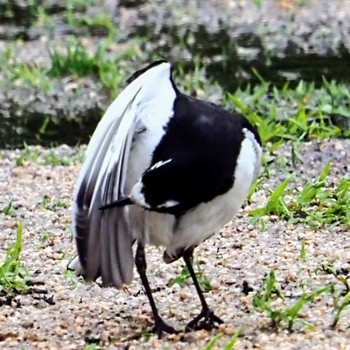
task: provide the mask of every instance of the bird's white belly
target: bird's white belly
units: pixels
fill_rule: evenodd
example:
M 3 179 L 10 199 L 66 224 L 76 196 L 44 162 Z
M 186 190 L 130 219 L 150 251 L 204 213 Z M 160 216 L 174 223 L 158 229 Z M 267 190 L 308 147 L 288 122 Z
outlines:
M 154 212 L 144 209 L 138 206 L 129 206 L 129 212 L 133 238 L 145 244 L 149 244 L 157 246 L 166 246 L 170 243 L 174 233 L 174 227 L 176 219 L 173 215 Z
M 209 202 L 201 204 L 191 211 L 187 213 L 180 219 L 170 243 L 167 247 L 167 253 L 170 255 L 180 248 L 186 248 L 197 245 L 221 229 L 223 225 L 230 221 L 234 215 L 238 212 L 244 200 L 249 193 L 250 188 L 254 180 L 256 161 L 258 156 L 250 139 L 246 138 L 242 144 L 235 171 L 235 179 L 233 187 L 226 193 L 218 196 Z
M 234 185 L 229 191 L 222 195 L 216 197 L 209 202 L 201 204 L 177 219 L 173 215 L 154 212 L 137 207 L 130 208 L 132 216 L 131 220 L 135 229 L 133 233 L 135 239 L 143 240 L 146 243 L 165 246 L 168 254 L 171 255 L 175 253 L 177 249 L 186 248 L 197 245 L 221 229 L 223 225 L 230 221 L 240 208 L 244 200 L 247 196 L 254 179 L 254 173 L 256 165 L 257 155 L 251 142 L 249 139 L 245 139 L 242 144 L 241 151 L 237 161 Z

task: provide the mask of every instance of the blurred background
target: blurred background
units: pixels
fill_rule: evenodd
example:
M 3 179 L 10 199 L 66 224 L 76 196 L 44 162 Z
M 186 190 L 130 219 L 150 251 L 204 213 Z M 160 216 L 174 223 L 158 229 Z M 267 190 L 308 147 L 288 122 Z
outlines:
M 185 92 L 206 99 L 242 113 L 258 126 L 265 142 L 271 141 L 277 124 L 290 129 L 290 119 L 298 119 L 301 107 L 305 113 L 304 129 L 316 123 L 320 129 L 331 126 L 332 136 L 348 136 L 350 111 L 349 81 L 350 73 L 350 1 L 344 0 L 168 0 L 164 1 L 110 0 L 0 0 L 0 148 L 22 147 L 26 144 L 39 144 L 49 146 L 65 143 L 72 146 L 87 142 L 106 108 L 125 85 L 125 80 L 132 72 L 157 59 L 163 58 L 173 62 L 177 82 Z M 301 127 L 295 135 L 307 139 L 311 135 Z M 267 131 L 261 120 L 273 120 L 274 127 Z

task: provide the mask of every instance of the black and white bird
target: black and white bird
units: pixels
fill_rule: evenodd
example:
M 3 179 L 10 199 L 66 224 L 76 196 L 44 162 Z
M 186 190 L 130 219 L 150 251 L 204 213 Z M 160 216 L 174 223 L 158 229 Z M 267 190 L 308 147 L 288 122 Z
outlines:
M 262 152 L 260 138 L 255 128 L 241 115 L 234 115 L 213 104 L 190 97 L 180 92 L 173 81 L 171 64 L 164 61 L 157 61 L 132 75 L 127 86 L 106 111 L 91 139 L 86 152 L 86 157 L 75 189 L 73 209 L 73 221 L 78 254 L 69 266 L 90 281 L 102 277 L 103 285 L 120 288 L 132 282 L 134 261 L 153 311 L 156 332 L 160 338 L 162 332 L 175 333 L 175 329 L 168 325 L 159 315 L 146 275 L 145 244 L 165 246 L 163 258 L 167 264 L 183 257 L 199 296 L 202 308 L 198 316 L 187 324 L 186 330 L 209 329 L 222 322 L 207 305 L 191 263 L 194 248 L 215 233 L 237 213 L 259 173 Z M 137 246 L 134 259 L 132 246 L 136 242 Z

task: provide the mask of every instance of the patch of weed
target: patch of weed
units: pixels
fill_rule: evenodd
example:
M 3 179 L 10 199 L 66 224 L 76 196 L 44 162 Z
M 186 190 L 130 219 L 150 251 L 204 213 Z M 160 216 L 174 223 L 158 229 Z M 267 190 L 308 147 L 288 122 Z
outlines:
M 28 291 L 28 284 L 30 277 L 28 272 L 23 264 L 20 260 L 20 255 L 22 247 L 23 226 L 22 222 L 18 223 L 16 239 L 15 243 L 10 246 L 7 250 L 4 262 L 0 266 L 0 294 L 5 295 L 11 295 L 14 293 L 24 293 Z
M 221 349 L 226 350 L 232 350 L 234 347 L 241 333 L 241 329 L 238 329 L 230 338 L 228 342 L 224 344 L 223 348 Z
M 79 39 L 72 37 L 68 40 L 65 52 L 53 47 L 49 48 L 49 53 L 51 61 L 51 67 L 48 73 L 52 76 L 74 75 L 78 76 L 89 75 L 98 73 L 98 63 L 102 58 L 104 47 L 100 44 L 94 53 L 90 54 Z
M 48 150 L 48 152 L 43 155 L 44 164 L 47 165 L 57 166 L 58 165 L 68 166 L 71 165 L 76 164 L 83 161 L 84 157 L 85 156 L 81 153 L 75 153 L 71 155 L 67 156 L 63 156 L 56 153 L 54 148 L 52 148 Z
M 345 128 L 341 129 L 338 125 L 334 124 L 334 116 L 340 116 L 345 118 L 349 118 L 350 114 L 349 104 L 343 101 L 349 101 L 349 90 L 347 85 L 333 81 L 328 83 L 324 78 L 324 83 L 322 87 L 316 88 L 314 84 L 300 81 L 297 87 L 293 89 L 287 84 L 279 89 L 266 82 L 262 81 L 260 85 L 252 86 L 248 85 L 245 90 L 238 89 L 232 94 L 228 92 L 226 102 L 228 107 L 232 106 L 247 117 L 257 127 L 262 140 L 265 145 L 269 142 L 269 150 L 272 146 L 275 150 L 283 142 L 287 140 L 292 140 L 293 142 L 304 141 L 316 138 L 322 139 L 334 137 L 350 137 L 350 132 L 349 128 Z
M 49 117 L 45 117 L 43 122 L 39 129 L 38 130 L 35 136 L 38 142 L 40 142 L 42 140 L 42 136 L 44 136 L 47 130 L 47 128 L 50 122 L 50 118 Z
M 216 334 L 214 337 L 211 338 L 209 342 L 205 345 L 204 350 L 211 350 L 215 349 L 215 347 L 217 343 L 217 341 L 224 335 L 221 333 Z
M 78 77 L 91 75 L 99 78 L 103 86 L 110 91 L 112 98 L 116 96 L 126 79 L 131 74 L 132 66 L 126 64 L 127 61 L 133 61 L 138 55 L 138 51 L 139 41 L 136 39 L 129 43 L 128 47 L 126 48 L 117 55 L 112 56 L 108 54 L 108 42 L 103 41 L 91 52 L 87 49 L 79 39 L 74 38 L 70 38 L 64 50 L 52 47 L 49 50 L 51 61 L 51 67 L 48 74 L 55 77 L 68 75 L 72 75 Z
M 52 211 L 55 211 L 62 208 L 68 208 L 69 205 L 70 204 L 59 199 L 54 200 L 46 195 L 43 195 L 41 201 L 41 205 L 44 209 Z
M 15 216 L 15 215 L 12 209 L 12 200 L 9 200 L 7 204 L 1 209 L 0 208 L 0 213 L 4 214 L 5 215 L 11 216 L 11 217 Z
M 209 292 L 212 288 L 210 282 L 210 281 L 204 274 L 204 272 L 200 265 L 199 261 L 197 260 L 196 259 L 195 266 L 195 271 L 198 282 L 203 292 Z M 190 278 L 190 275 L 187 267 L 185 265 L 178 276 L 169 280 L 167 284 L 168 287 L 171 287 L 178 283 L 179 286 L 183 286 Z
M 16 160 L 16 165 L 18 166 L 20 166 L 25 165 L 23 164 L 27 162 L 32 163 L 37 163 L 39 159 L 40 152 L 38 147 L 30 146 L 25 142 L 24 143 L 24 148 L 20 155 Z
M 222 347 L 220 347 L 221 349 L 226 350 L 232 350 L 238 339 L 241 333 L 241 329 L 238 329 Z M 212 350 L 217 348 L 217 344 L 218 340 L 222 338 L 223 334 L 221 333 L 219 333 L 215 335 L 215 336 L 211 338 L 209 342 L 205 345 L 204 350 Z
M 69 281 L 72 286 L 71 288 L 73 289 L 75 288 L 77 284 L 77 280 L 78 280 L 76 272 L 68 269 L 66 269 L 64 273 L 65 278 Z
M 277 186 L 274 190 L 266 189 L 270 192 L 270 196 L 265 206 L 251 211 L 252 221 L 254 223 L 260 220 L 263 216 L 270 215 L 276 215 L 280 218 L 288 221 L 293 224 L 302 222 L 312 226 L 338 225 L 343 224 L 350 227 L 350 178 L 346 178 L 339 180 L 338 184 L 331 185 L 326 182 L 331 168 L 331 163 L 328 162 L 317 179 L 309 180 L 304 184 L 303 188 L 300 192 L 296 189 L 288 190 L 286 189 L 291 180 L 288 178 Z
M 268 189 L 270 196 L 265 206 L 251 211 L 250 214 L 253 217 L 251 221 L 255 223 L 260 220 L 263 216 L 270 215 L 278 215 L 281 219 L 290 218 L 290 211 L 284 197 L 285 192 L 290 180 L 288 177 L 273 190 Z
M 40 5 L 36 7 L 36 19 L 34 23 L 32 25 L 33 28 L 41 28 L 43 27 L 47 29 L 53 29 L 55 25 L 55 22 L 52 16 L 48 14 L 44 7 L 45 6 Z
M 301 246 L 299 257 L 300 260 L 302 261 L 306 261 L 306 245 L 307 245 L 305 241 L 302 241 Z
M 116 26 L 113 22 L 109 12 L 107 11 L 102 11 L 92 17 L 90 13 L 82 16 L 76 16 L 74 12 L 67 11 L 67 20 L 70 25 L 80 27 L 87 27 L 91 32 L 98 31 L 102 30 L 107 33 L 107 42 L 111 43 L 115 37 L 117 30 Z
M 344 309 L 350 306 L 350 285 L 349 281 L 350 275 L 350 271 L 348 268 L 336 269 L 334 266 L 334 262 L 327 262 L 321 266 L 321 268 L 315 271 L 316 273 L 323 272 L 327 274 L 333 275 L 337 281 L 341 284 L 342 288 L 337 288 L 337 285 L 334 286 L 333 296 L 335 311 L 335 313 L 332 324 L 333 329 L 337 324 Z
M 277 285 L 274 271 L 270 271 L 264 282 L 263 290 L 257 292 L 253 297 L 253 306 L 257 308 L 261 312 L 265 313 L 271 320 L 274 327 L 285 322 L 289 330 L 293 330 L 292 329 L 297 320 L 309 328 L 313 328 L 312 324 L 307 323 L 298 316 L 303 306 L 314 301 L 315 298 L 325 293 L 333 293 L 333 286 L 326 286 L 308 294 L 304 293 L 294 304 L 284 309 L 282 308 L 277 308 L 272 305 L 277 298 L 284 299 L 284 297 Z
M 84 350 L 97 350 L 101 349 L 96 343 L 92 343 L 87 345 L 84 347 Z

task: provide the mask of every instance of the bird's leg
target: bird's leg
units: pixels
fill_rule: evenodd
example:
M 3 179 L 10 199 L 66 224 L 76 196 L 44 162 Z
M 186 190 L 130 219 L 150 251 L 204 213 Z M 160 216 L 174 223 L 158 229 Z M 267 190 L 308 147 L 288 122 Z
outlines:
M 204 329 L 206 330 L 210 330 L 216 327 L 215 323 L 221 324 L 224 322 L 220 318 L 216 316 L 212 310 L 209 307 L 205 299 L 192 265 L 192 257 L 193 249 L 183 252 L 183 258 L 187 267 L 196 289 L 201 303 L 202 309 L 198 316 L 197 316 L 191 321 L 187 325 L 185 330 L 187 331 Z
M 179 332 L 164 322 L 162 318 L 159 316 L 158 311 L 153 298 L 152 293 L 146 274 L 146 269 L 147 267 L 144 247 L 142 243 L 138 242 L 135 258 L 135 264 L 143 285 L 150 303 L 154 318 L 155 326 L 153 332 L 157 334 L 160 339 L 163 332 L 171 334 Z

